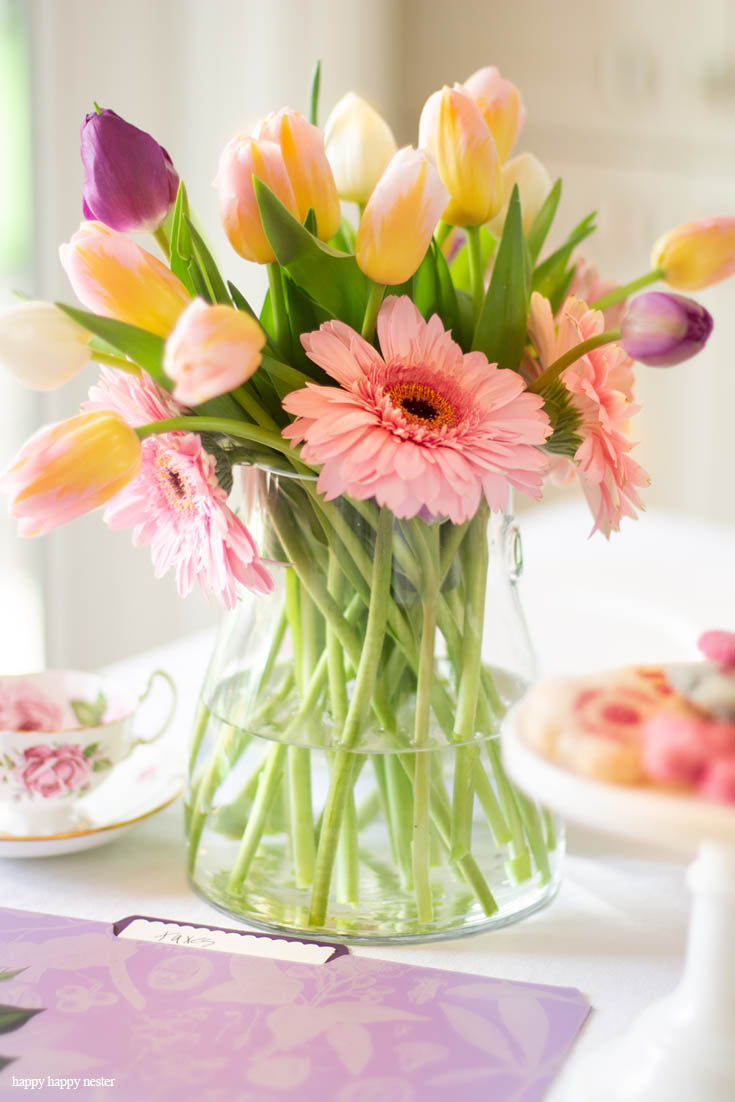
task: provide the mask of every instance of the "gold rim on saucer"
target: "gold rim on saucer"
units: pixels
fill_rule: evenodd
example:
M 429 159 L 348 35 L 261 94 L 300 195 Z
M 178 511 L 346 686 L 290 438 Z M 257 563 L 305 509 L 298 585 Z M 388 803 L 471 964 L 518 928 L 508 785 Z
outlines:
M 182 795 L 184 787 L 183 782 L 174 794 L 157 806 L 134 817 L 110 824 L 55 834 L 22 836 L 0 833 L 0 842 L 46 842 L 87 836 L 93 834 L 105 832 L 134 824 L 162 810 L 174 802 Z

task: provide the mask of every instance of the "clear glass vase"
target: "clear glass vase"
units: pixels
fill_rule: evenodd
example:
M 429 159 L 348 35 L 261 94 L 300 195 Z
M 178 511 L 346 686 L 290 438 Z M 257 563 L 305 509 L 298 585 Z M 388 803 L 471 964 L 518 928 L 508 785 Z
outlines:
M 556 891 L 563 840 L 559 822 L 512 787 L 500 763 L 499 733 L 502 717 L 534 675 L 534 657 L 515 587 L 522 565 L 519 531 L 511 516 L 480 511 L 464 526 L 431 518 L 402 520 L 370 501 L 324 500 L 313 479 L 250 469 L 244 477 L 248 522 L 277 583 L 273 595 L 246 597 L 224 620 L 204 683 L 191 751 L 186 807 L 189 873 L 194 889 L 220 909 L 255 926 L 322 939 L 359 942 L 425 941 L 507 924 L 541 907 Z

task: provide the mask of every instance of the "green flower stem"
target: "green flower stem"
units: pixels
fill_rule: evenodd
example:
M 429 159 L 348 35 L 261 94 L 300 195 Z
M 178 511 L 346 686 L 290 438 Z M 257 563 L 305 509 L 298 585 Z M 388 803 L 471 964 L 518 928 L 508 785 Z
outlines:
M 312 470 L 297 460 L 289 443 L 280 434 L 253 424 L 229 418 L 209 417 L 192 415 L 172 418 L 135 427 L 136 433 L 140 439 L 162 433 L 179 431 L 206 432 L 246 440 L 273 450 L 287 456 L 299 472 L 311 474 Z
M 591 309 L 603 310 L 623 300 L 633 293 L 651 284 L 665 279 L 666 273 L 663 268 L 654 268 L 640 277 L 624 285 L 615 288 L 590 305 Z
M 387 818 L 396 852 L 396 863 L 399 870 L 403 891 L 412 891 L 414 882 L 413 877 L 412 844 L 414 814 L 413 807 L 415 772 L 408 776 L 401 767 L 401 763 L 395 754 L 386 754 L 385 759 L 389 813 Z
M 508 844 L 512 839 L 512 834 L 498 802 L 496 795 L 480 760 L 476 760 L 474 770 L 474 785 L 477 796 L 490 826 L 495 842 L 499 845 Z
M 354 791 L 350 790 L 347 795 L 341 827 L 337 855 L 337 900 L 342 903 L 357 903 L 359 898 L 359 868 L 357 822 Z
M 509 873 L 518 884 L 531 876 L 532 869 L 524 831 L 514 791 L 503 770 L 497 738 L 488 738 L 484 743 L 491 765 L 498 792 L 498 799 L 506 821 L 511 831 L 511 839 L 510 844 L 511 858 L 506 864 Z
M 276 423 L 264 409 L 262 403 L 249 392 L 244 385 L 230 391 L 231 395 L 253 422 L 263 428 L 279 434 L 280 430 Z
M 392 568 L 391 544 L 393 529 L 393 517 L 389 510 L 382 508 L 375 547 L 371 591 L 371 599 L 364 641 L 356 668 L 355 684 L 341 738 L 341 745 L 349 750 L 358 738 L 374 690 L 386 628 Z M 326 918 L 334 859 L 345 802 L 349 792 L 352 772 L 351 756 L 348 752 L 337 756 L 325 805 L 322 828 L 320 833 L 310 911 L 310 924 L 322 927 Z
M 485 296 L 484 273 L 482 266 L 482 250 L 479 226 L 466 226 L 470 281 L 473 309 L 473 317 L 475 326 L 479 318 Z
M 315 851 L 311 782 L 311 750 L 307 747 L 289 746 L 288 751 L 288 800 L 290 811 L 290 826 L 295 879 L 297 888 L 307 888 L 311 883 L 314 869 Z
M 234 894 L 239 894 L 251 863 L 259 845 L 270 809 L 280 785 L 280 780 L 287 753 L 287 746 L 283 743 L 275 743 L 269 751 L 267 761 L 260 775 L 257 792 L 241 843 L 227 883 L 227 889 Z
M 422 620 L 414 720 L 413 746 L 418 750 L 426 746 L 428 741 L 432 682 L 434 678 L 434 659 L 439 577 L 439 535 L 437 526 L 429 528 L 421 521 L 416 521 L 414 525 L 417 549 L 422 568 Z M 430 853 L 429 829 L 430 775 L 431 759 L 428 751 L 415 754 L 413 811 L 412 862 L 419 922 L 430 922 L 433 917 L 433 903 L 429 871 Z
M 542 808 L 542 817 L 544 825 L 544 831 L 545 843 L 548 851 L 553 851 L 557 845 L 557 840 L 553 814 L 546 808 Z
M 589 338 L 570 349 L 546 368 L 527 388 L 527 392 L 539 394 L 560 376 L 566 368 L 592 350 L 620 339 L 621 333 L 619 329 L 610 330 Z
M 301 615 L 299 577 L 292 568 L 287 568 L 285 575 L 285 601 L 284 605 L 294 653 L 294 667 L 297 686 L 302 700 L 304 693 L 304 668 L 302 650 Z
M 291 336 L 283 283 L 283 278 L 280 266 L 277 261 L 266 264 L 270 294 L 270 300 L 274 331 L 273 335 L 277 348 L 287 361 L 291 359 Z
M 188 872 L 193 871 L 204 825 L 210 809 L 211 802 L 223 776 L 226 775 L 227 770 L 222 768 L 222 754 L 236 732 L 232 726 L 224 724 L 201 782 L 197 787 L 196 796 L 192 803 L 192 812 L 189 827 L 188 860 Z
M 440 221 L 437 226 L 434 233 L 435 240 L 436 240 L 439 247 L 441 248 L 446 240 L 449 236 L 453 228 L 450 224 Z
M 360 806 L 356 808 L 356 827 L 358 831 L 362 830 L 370 824 L 377 816 L 383 807 L 381 794 L 377 786 L 364 799 Z M 370 758 L 375 759 L 379 756 L 374 754 Z
M 140 375 L 141 370 L 139 366 L 126 358 L 98 350 L 94 348 L 90 348 L 91 359 L 93 363 L 112 366 L 127 373 L 135 375 Z
M 517 800 L 521 817 L 532 856 L 535 864 L 541 876 L 541 882 L 546 885 L 550 878 L 550 869 L 547 850 L 545 845 L 543 827 L 538 811 L 531 801 L 523 793 L 517 792 Z
M 367 341 L 372 342 L 375 332 L 377 317 L 386 290 L 386 286 L 372 282 L 367 302 L 361 332 L 362 337 Z
M 448 535 L 443 540 L 441 548 L 440 567 L 440 585 L 443 584 L 469 527 L 469 522 L 461 524 L 450 524 L 442 528 L 442 534 L 448 531 Z
M 488 509 L 483 505 L 472 520 L 463 549 L 464 570 L 466 585 L 461 643 L 460 676 L 455 726 L 453 737 L 459 744 L 467 744 L 475 736 L 478 695 L 480 690 L 482 662 L 481 658 L 488 563 L 488 544 L 487 537 Z M 474 793 L 474 775 L 478 752 L 478 746 L 459 745 L 456 752 L 452 814 L 452 857 L 455 861 L 470 850 Z
M 348 708 L 348 700 L 343 655 L 339 640 L 332 627 L 327 623 L 326 638 L 329 689 L 332 719 L 335 729 L 341 731 L 344 725 Z M 334 551 L 330 548 L 327 581 L 328 592 L 339 605 L 341 594 L 341 572 Z
M 153 233 L 152 235 L 159 246 L 167 262 L 170 261 L 171 250 L 168 236 L 163 224 L 161 224 Z
M 193 775 L 196 761 L 205 731 L 211 714 L 207 706 L 200 702 L 196 712 L 194 730 L 189 756 L 188 771 L 189 776 Z

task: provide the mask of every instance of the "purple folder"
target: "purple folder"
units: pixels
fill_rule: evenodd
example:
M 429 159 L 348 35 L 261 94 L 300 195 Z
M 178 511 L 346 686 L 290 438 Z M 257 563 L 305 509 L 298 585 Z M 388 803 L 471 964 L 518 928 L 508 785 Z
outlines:
M 135 930 L 145 929 L 148 919 L 109 924 L 13 910 L 0 910 L 0 1099 L 65 1097 L 68 1091 L 91 1102 L 344 1102 L 532 1102 L 543 1098 L 590 1007 L 578 990 L 494 979 L 355 956 L 330 946 L 324 952 L 324 964 L 300 961 L 298 944 L 241 931 L 224 933 L 213 927 L 182 927 L 155 919 L 155 941 L 136 940 Z M 279 954 L 281 945 L 289 959 L 251 955 L 260 947 Z

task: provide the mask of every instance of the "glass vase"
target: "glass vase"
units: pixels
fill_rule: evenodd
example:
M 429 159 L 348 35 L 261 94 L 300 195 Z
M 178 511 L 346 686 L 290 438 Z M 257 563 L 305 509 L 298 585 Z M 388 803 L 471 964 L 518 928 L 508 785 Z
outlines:
M 257 927 L 322 939 L 358 942 L 424 941 L 507 924 L 541 907 L 556 892 L 563 841 L 559 823 L 511 785 L 502 768 L 499 741 L 501 719 L 534 675 L 534 657 L 515 587 L 522 565 L 519 531 L 511 516 L 480 510 L 462 526 L 433 518 L 400 519 L 371 501 L 325 500 L 313 479 L 251 468 L 244 473 L 244 509 L 276 584 L 272 595 L 247 595 L 223 622 L 203 686 L 191 750 L 186 807 L 189 876 L 195 890 L 220 909 Z

